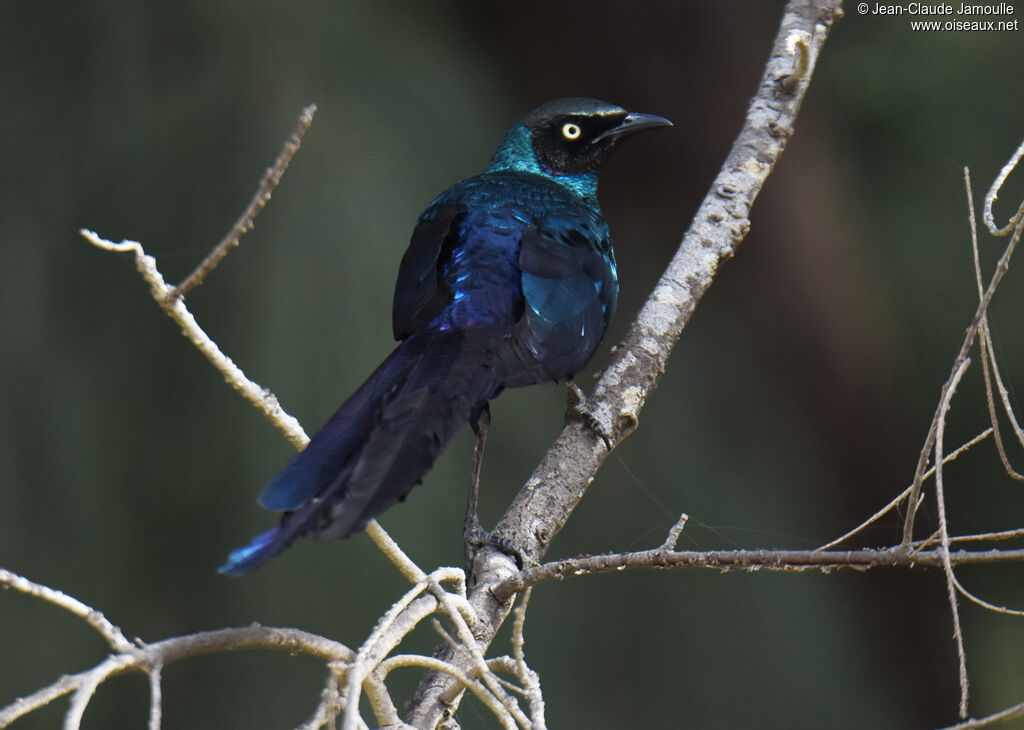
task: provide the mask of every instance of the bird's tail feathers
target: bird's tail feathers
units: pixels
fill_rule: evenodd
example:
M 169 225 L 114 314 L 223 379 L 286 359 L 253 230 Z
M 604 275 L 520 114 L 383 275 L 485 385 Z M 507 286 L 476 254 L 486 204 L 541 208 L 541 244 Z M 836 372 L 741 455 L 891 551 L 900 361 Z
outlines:
M 493 371 L 481 364 L 489 360 L 469 347 L 459 332 L 437 331 L 414 335 L 402 342 L 310 441 L 268 485 L 259 499 L 264 507 L 285 512 L 279 525 L 257 536 L 249 545 L 232 552 L 220 572 L 230 575 L 243 575 L 282 551 L 298 536 L 308 535 L 341 540 L 363 528 L 370 519 L 404 497 L 422 479 L 450 438 L 468 419 L 502 388 Z

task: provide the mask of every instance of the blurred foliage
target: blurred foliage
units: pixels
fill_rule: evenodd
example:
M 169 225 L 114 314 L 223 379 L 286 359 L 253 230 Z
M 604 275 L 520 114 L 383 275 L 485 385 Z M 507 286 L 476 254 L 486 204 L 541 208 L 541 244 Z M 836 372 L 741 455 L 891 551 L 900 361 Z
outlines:
M 344 0 L 301 4 L 188 0 L 175 3 L 77 1 L 0 5 L 0 453 L 0 564 L 83 599 L 144 640 L 254 621 L 295 626 L 356 644 L 405 586 L 363 535 L 339 545 L 303 542 L 249 578 L 229 581 L 213 572 L 227 552 L 273 521 L 253 498 L 289 455 L 289 445 L 221 381 L 150 301 L 129 260 L 91 249 L 76 229 L 141 240 L 172 281 L 185 275 L 236 218 L 305 103 L 320 106 L 312 131 L 253 233 L 188 301 L 227 353 L 313 431 L 389 351 L 392 280 L 417 214 L 448 183 L 481 170 L 511 118 L 549 97 L 586 94 L 674 119 L 675 129 L 637 140 L 609 166 L 601 192 L 618 244 L 623 295 L 610 343 L 620 335 L 674 248 L 737 131 L 778 24 L 781 2 L 497 3 Z M 793 140 L 755 208 L 752 232 L 699 308 L 637 433 L 612 456 L 550 556 L 658 545 L 681 510 L 692 515 L 681 545 L 699 547 L 814 547 L 858 523 L 908 483 L 942 382 L 975 306 L 961 168 L 971 165 L 978 199 L 1021 138 L 1021 33 L 913 33 L 905 18 L 862 16 L 851 6 L 828 43 Z M 828 575 L 657 573 L 594 577 L 539 588 L 527 620 L 528 660 L 542 673 L 551 727 L 930 727 L 955 720 L 956 653 L 940 574 L 872 571 Z M 291 728 L 315 707 L 324 672 L 309 660 L 251 652 L 189 661 L 165 670 L 165 728 Z M 9 592 L 0 596 L 0 704 L 96 662 L 105 649 L 89 630 L 51 607 Z M 485 522 L 494 520 L 559 429 L 565 394 L 553 386 L 505 394 L 495 403 L 482 506 Z M 461 562 L 460 529 L 471 443 L 463 432 L 420 488 L 381 521 L 423 567 Z M 963 607 L 976 716 L 1024 699 L 1024 622 Z M 1001 475 L 990 445 L 951 469 L 947 486 L 954 531 L 1001 530 L 1024 523 L 1024 495 Z M 1024 289 L 1013 268 L 991 310 L 997 345 L 1010 387 L 1024 379 L 1024 339 L 1016 326 Z M 86 717 L 86 727 L 143 727 L 147 689 L 137 676 L 105 685 Z M 964 570 L 966 582 L 997 602 L 1024 607 L 1021 568 Z M 984 428 L 976 366 L 952 410 L 950 445 Z M 864 538 L 874 545 L 896 539 L 895 516 Z M 60 715 L 53 707 L 15 727 L 54 727 Z M 1023 190 L 1020 173 L 998 207 L 1006 216 Z M 467 703 L 462 727 L 487 727 L 483 714 Z M 1002 244 L 987 240 L 983 258 L 993 263 Z

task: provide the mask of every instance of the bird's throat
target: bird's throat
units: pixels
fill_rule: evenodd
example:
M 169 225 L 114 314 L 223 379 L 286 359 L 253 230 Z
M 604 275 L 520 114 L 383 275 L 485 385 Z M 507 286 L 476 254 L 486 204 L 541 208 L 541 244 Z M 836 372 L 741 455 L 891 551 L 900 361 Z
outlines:
M 574 175 L 562 175 L 554 174 L 547 170 L 538 162 L 528 129 L 522 125 L 517 125 L 510 130 L 496 151 L 486 172 L 513 170 L 539 175 L 546 178 L 566 188 L 595 207 L 597 207 L 598 172 L 596 170 Z

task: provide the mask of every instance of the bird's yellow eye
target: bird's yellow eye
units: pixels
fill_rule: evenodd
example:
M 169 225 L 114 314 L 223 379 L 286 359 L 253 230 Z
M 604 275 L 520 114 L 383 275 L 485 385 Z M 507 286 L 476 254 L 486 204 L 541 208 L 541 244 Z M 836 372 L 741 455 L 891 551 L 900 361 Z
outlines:
M 582 130 L 579 125 L 570 122 L 563 125 L 561 131 L 564 138 L 568 140 L 575 140 L 579 138 Z

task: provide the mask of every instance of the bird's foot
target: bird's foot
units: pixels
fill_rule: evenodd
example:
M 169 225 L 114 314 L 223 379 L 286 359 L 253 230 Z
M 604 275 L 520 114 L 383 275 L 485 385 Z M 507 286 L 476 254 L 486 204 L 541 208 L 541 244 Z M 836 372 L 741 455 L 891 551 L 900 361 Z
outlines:
M 588 406 L 586 396 L 571 378 L 564 382 L 568 390 L 567 403 L 567 419 L 578 418 L 597 436 L 602 439 L 607 450 L 610 451 L 612 447 L 612 434 L 610 428 L 606 427 L 603 421 L 592 412 Z
M 577 408 L 586 402 L 586 395 L 571 377 L 563 381 L 563 383 L 567 389 L 567 404 L 569 408 Z
M 464 541 L 468 549 L 472 545 L 477 546 L 483 543 L 486 539 L 488 532 L 483 528 L 475 511 L 467 511 L 464 523 Z

